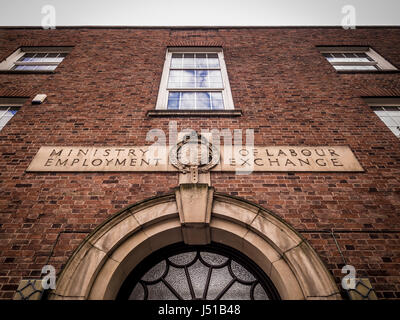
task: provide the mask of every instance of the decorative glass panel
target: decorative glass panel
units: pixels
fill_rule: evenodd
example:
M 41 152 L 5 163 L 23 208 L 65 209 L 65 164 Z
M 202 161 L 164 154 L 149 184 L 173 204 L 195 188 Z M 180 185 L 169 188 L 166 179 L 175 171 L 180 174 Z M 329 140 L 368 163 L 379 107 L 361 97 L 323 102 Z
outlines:
M 157 255 L 158 261 L 152 266 L 147 266 L 147 270 L 142 268 L 144 274 L 136 282 L 127 296 L 129 300 L 194 300 L 266 300 L 279 298 L 275 292 L 270 291 L 271 284 L 266 284 L 270 280 L 261 278 L 258 270 L 256 274 L 252 271 L 254 267 L 246 266 L 243 261 L 237 261 L 236 257 L 223 252 L 210 251 L 202 246 L 190 251 L 180 249 L 180 253 L 173 252 L 168 255 Z

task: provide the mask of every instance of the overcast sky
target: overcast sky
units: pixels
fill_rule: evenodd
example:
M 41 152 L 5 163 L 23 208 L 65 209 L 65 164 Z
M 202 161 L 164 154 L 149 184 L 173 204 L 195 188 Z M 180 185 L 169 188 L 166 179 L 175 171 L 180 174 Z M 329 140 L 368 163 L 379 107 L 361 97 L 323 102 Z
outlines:
M 44 5 L 53 5 L 56 13 L 56 26 L 85 25 L 152 26 L 206 26 L 210 25 L 229 26 L 245 25 L 250 26 L 264 26 L 323 25 L 340 25 L 343 18 L 342 7 L 346 5 L 353 5 L 356 11 L 356 25 L 400 25 L 400 0 L 257 0 L 115 0 L 0 0 L 0 26 L 40 26 L 43 18 L 42 9 Z

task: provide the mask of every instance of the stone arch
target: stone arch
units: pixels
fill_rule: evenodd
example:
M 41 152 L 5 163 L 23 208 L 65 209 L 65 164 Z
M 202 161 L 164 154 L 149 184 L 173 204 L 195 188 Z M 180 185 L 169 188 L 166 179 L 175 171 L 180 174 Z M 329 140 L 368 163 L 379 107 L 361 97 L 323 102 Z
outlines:
M 49 299 L 115 299 L 122 284 L 134 267 L 152 252 L 168 245 L 183 241 L 192 244 L 204 244 L 205 240 L 224 244 L 240 251 L 254 261 L 272 280 L 282 299 L 340 299 L 339 291 L 332 276 L 316 253 L 304 238 L 285 222 L 268 210 L 245 200 L 223 194 L 213 193 L 213 189 L 206 185 L 207 193 L 204 206 L 207 207 L 205 222 L 199 225 L 187 223 L 183 218 L 182 200 L 186 196 L 178 188 L 176 193 L 148 199 L 125 208 L 97 227 L 81 244 L 74 252 L 57 281 L 57 287 L 49 295 Z M 201 235 L 188 239 L 187 234 Z M 195 211 L 200 210 L 197 206 L 190 208 Z

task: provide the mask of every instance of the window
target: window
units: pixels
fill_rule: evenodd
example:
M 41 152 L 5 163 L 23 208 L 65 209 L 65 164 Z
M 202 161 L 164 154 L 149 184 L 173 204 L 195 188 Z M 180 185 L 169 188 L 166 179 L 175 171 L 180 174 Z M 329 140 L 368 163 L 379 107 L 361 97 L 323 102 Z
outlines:
M 0 132 L 4 127 L 18 111 L 23 104 L 26 100 L 26 98 L 0 98 Z
M 0 64 L 0 70 L 5 70 L 22 72 L 26 71 L 33 72 L 41 72 L 52 71 L 56 69 L 57 67 L 63 60 L 71 49 L 70 47 L 21 47 L 9 57 Z
M 181 244 L 176 244 L 157 251 L 147 258 L 133 270 L 121 288 L 117 299 L 142 300 L 273 300 L 280 298 L 271 281 L 258 266 L 240 253 L 233 249 L 219 244 L 213 244 L 205 246 L 188 246 Z
M 367 47 L 318 47 L 320 51 L 323 55 L 332 65 L 337 71 L 384 71 L 397 70 L 394 66 L 387 61 L 372 49 Z
M 399 139 L 400 137 L 400 98 L 365 98 L 365 100 L 375 113 L 385 124 Z
M 167 52 L 156 109 L 183 110 L 219 110 L 234 109 L 229 83 L 222 50 L 217 48 L 169 48 Z

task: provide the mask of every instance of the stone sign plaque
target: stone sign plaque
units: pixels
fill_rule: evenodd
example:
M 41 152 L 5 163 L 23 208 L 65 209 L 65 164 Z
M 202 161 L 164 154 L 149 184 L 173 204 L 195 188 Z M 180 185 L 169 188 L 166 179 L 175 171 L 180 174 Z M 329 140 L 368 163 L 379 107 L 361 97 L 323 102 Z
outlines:
M 236 172 L 240 171 L 289 172 L 360 172 L 364 171 L 351 150 L 348 146 L 284 146 L 224 147 L 220 146 L 219 151 L 219 158 L 216 165 L 212 167 L 209 171 L 231 171 Z M 150 172 L 179 171 L 170 161 L 170 151 L 176 150 L 171 146 L 93 147 L 58 146 L 42 146 L 28 167 L 27 172 L 98 172 L 141 171 Z

